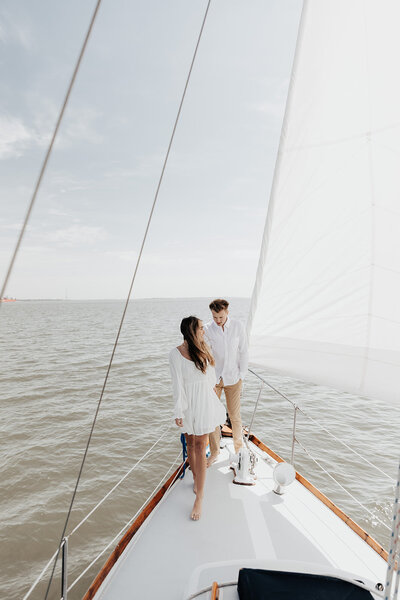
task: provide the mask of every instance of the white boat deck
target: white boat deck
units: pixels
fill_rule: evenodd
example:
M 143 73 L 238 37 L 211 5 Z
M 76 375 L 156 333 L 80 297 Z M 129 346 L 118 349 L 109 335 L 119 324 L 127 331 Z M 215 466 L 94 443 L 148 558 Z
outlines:
M 237 579 L 238 569 L 243 566 L 284 570 L 319 572 L 333 575 L 336 569 L 351 573 L 374 587 L 377 582 L 385 582 L 386 562 L 325 505 L 297 481 L 290 485 L 283 496 L 274 494 L 272 472 L 276 462 L 260 449 L 250 444 L 260 458 L 256 468 L 257 482 L 255 486 L 233 485 L 233 473 L 229 466 L 229 455 L 227 449 L 221 450 L 220 459 L 207 472 L 206 490 L 201 521 L 193 522 L 189 517 L 194 498 L 191 473 L 188 469 L 184 479 L 176 482 L 134 537 L 97 592 L 96 600 L 129 600 L 136 598 L 175 600 L 185 598 L 215 581 L 220 583 Z M 239 598 L 235 588 L 225 588 L 219 598 Z M 209 592 L 200 598 L 210 598 Z

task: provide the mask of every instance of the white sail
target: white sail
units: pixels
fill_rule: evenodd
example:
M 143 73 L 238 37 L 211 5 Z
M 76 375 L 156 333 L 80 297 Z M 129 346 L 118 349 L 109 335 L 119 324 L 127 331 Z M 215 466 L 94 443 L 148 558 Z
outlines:
M 285 374 L 366 396 L 399 402 L 400 397 L 400 38 L 398 30 L 400 21 L 400 3 L 395 0 L 306 0 L 303 13 L 260 260 L 249 320 L 251 362 Z

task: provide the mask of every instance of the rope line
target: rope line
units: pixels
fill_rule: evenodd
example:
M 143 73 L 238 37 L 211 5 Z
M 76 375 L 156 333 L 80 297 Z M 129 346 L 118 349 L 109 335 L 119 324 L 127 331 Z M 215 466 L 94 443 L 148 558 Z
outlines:
M 210 5 L 211 0 L 208 0 L 200 31 L 182 96 L 167 150 L 158 184 L 147 223 L 133 275 L 113 348 L 99 399 L 97 405 L 86 446 L 74 489 L 59 544 L 58 552 L 56 557 L 44 600 L 47 600 L 50 587 L 54 574 L 55 568 L 59 554 L 62 545 L 62 541 L 65 536 L 70 516 L 82 473 L 91 440 L 98 415 L 111 368 L 130 299 L 133 287 L 141 260 L 142 255 L 147 236 L 158 197 L 165 170 L 178 123 L 189 82 L 196 57 Z
M 183 479 L 185 475 L 186 469 L 186 458 L 188 457 L 187 448 L 187 444 L 185 434 L 182 433 L 180 436 L 180 440 L 182 445 L 182 459 L 183 465 L 182 474 L 178 478 Z
M 68 588 L 68 593 L 97 561 L 110 547 L 122 534 L 126 528 L 130 526 L 143 509 L 149 500 L 154 494 L 156 491 L 168 477 L 168 476 L 178 462 L 181 455 L 180 451 L 177 457 L 174 462 L 160 481 L 142 505 L 135 514 L 124 526 L 101 552 L 84 570 L 73 582 Z M 154 510 L 157 510 L 165 496 L 175 481 L 173 481 L 168 488 L 165 493 L 162 499 Z
M 73 87 L 88 43 L 99 8 L 102 0 L 97 0 L 96 4 L 84 41 L 74 68 L 73 72 L 55 127 L 52 137 L 40 170 L 39 174 L 28 208 L 13 254 L 0 292 L 0 299 L 4 296 L 7 284 L 12 271 L 23 238 L 43 179 L 53 148 Z
M 194 600 L 194 599 L 199 597 L 212 590 L 212 586 L 207 586 L 209 587 L 202 588 L 202 589 L 187 597 L 186 600 Z M 221 589 L 227 587 L 232 587 L 237 585 L 238 584 L 238 580 L 234 580 L 234 581 L 225 582 L 221 583 L 218 583 L 218 589 Z
M 303 450 L 319 468 L 333 480 L 343 491 L 347 494 L 368 513 L 382 525 L 390 531 L 391 530 L 389 526 L 383 522 L 380 518 L 375 515 L 350 492 L 345 488 L 315 459 L 296 437 L 296 441 Z

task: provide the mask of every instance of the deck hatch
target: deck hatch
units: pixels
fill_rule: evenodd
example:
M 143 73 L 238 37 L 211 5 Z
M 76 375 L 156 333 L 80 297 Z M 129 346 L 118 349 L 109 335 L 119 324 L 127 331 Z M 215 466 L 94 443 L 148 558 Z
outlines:
M 355 584 L 336 578 L 328 576 L 304 573 L 295 573 L 258 569 L 243 568 L 239 571 L 238 590 L 240 600 L 270 600 L 275 597 L 284 600 L 320 600 L 372 600 L 373 596 L 366 590 L 359 587 Z

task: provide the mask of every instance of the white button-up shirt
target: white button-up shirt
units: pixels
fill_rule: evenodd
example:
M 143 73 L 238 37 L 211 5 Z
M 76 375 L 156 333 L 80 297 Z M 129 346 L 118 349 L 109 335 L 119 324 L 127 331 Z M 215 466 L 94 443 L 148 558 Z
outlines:
M 218 382 L 222 378 L 225 385 L 235 385 L 241 378 L 243 381 L 247 373 L 248 365 L 248 359 L 247 338 L 243 324 L 239 321 L 228 317 L 223 327 L 218 325 L 213 321 L 208 322 L 204 327 L 205 340 L 209 345 L 215 360 L 215 369 Z

